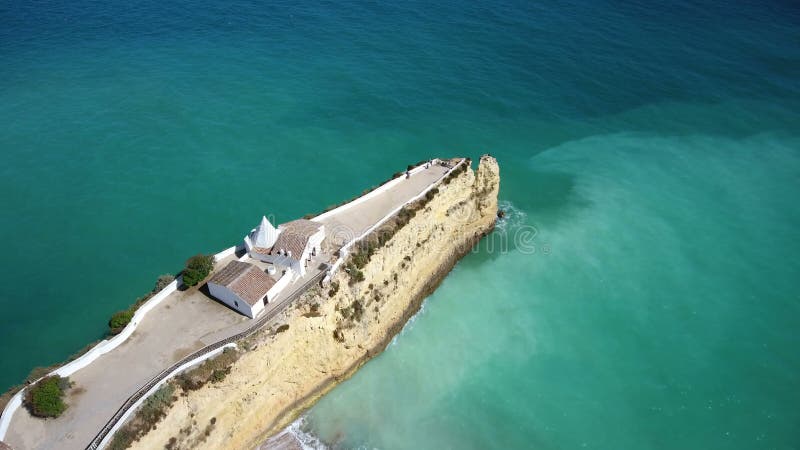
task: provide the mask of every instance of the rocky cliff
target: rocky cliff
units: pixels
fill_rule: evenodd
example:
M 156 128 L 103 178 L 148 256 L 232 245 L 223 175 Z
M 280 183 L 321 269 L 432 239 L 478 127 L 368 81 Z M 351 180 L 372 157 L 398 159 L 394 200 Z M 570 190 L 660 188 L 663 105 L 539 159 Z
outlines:
M 261 332 L 241 346 L 247 348 L 224 380 L 181 395 L 155 429 L 133 446 L 140 449 L 170 448 L 231 449 L 250 449 L 287 425 L 338 383 L 352 375 L 358 368 L 383 350 L 452 268 L 482 237 L 493 229 L 496 220 L 499 183 L 499 168 L 494 157 L 483 156 L 476 171 L 469 169 L 440 184 L 437 192 L 395 230 L 387 241 L 383 239 L 362 268 L 364 279 L 359 281 L 345 270 L 337 271 L 329 286 L 309 290 L 280 316 L 274 326 Z

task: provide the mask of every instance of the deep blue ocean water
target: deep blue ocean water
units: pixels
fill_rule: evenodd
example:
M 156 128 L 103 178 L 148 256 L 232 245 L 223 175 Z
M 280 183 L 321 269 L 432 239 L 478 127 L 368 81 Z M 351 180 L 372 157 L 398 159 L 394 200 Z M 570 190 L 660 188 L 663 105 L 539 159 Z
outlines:
M 800 449 L 799 383 L 800 266 L 800 7 L 794 2 L 627 2 L 609 1 L 523 2 L 264 2 L 39 2 L 0 2 L 0 236 L 4 257 L 0 266 L 0 386 L 17 384 L 33 366 L 55 363 L 103 334 L 107 318 L 148 290 L 159 273 L 178 271 L 188 255 L 233 246 L 264 212 L 285 221 L 350 197 L 412 162 L 434 156 L 494 154 L 502 165 L 501 200 L 510 217 L 480 249 L 463 260 L 389 349 L 322 400 L 305 418 L 302 427 L 331 446 L 377 448 Z M 534 227 L 533 240 L 518 236 Z

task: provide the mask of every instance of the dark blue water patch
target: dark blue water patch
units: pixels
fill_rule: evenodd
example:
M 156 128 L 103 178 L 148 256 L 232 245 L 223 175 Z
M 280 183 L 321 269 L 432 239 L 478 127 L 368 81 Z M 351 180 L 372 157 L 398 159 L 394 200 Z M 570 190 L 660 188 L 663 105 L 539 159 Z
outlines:
M 278 2 L 221 4 L 210 2 L 144 3 L 46 2 L 9 5 L 3 13 L 2 53 L 13 59 L 21 56 L 34 66 L 47 59 L 55 41 L 62 48 L 101 53 L 113 49 L 163 56 L 177 62 L 210 56 L 218 60 L 213 70 L 239 74 L 249 68 L 255 73 L 280 73 L 311 81 L 320 94 L 319 115 L 329 115 L 324 105 L 360 105 L 350 115 L 433 113 L 474 106 L 501 118 L 520 114 L 580 118 L 603 116 L 666 100 L 719 101 L 734 97 L 773 99 L 797 93 L 799 64 L 797 10 L 789 5 L 736 4 L 678 2 L 668 6 L 626 2 L 564 2 L 560 7 L 544 8 L 528 2 L 479 2 L 465 6 L 459 2 L 386 4 L 353 2 L 344 4 L 295 5 Z M 13 66 L 6 66 L 7 75 L 20 74 Z

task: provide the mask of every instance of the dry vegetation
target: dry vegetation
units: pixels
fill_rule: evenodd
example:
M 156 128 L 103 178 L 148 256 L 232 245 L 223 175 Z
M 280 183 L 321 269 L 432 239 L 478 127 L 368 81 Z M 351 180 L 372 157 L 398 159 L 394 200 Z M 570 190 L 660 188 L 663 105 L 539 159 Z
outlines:
M 151 430 L 155 429 L 170 407 L 181 396 L 186 396 L 190 390 L 198 390 L 208 383 L 216 383 L 222 381 L 229 373 L 234 362 L 239 358 L 240 354 L 237 350 L 228 347 L 219 355 L 206 361 L 196 368 L 187 371 L 179 375 L 173 380 L 165 384 L 143 402 L 132 419 L 116 432 L 108 448 L 110 450 L 125 450 Z M 213 430 L 215 419 L 204 428 L 201 438 L 208 437 Z M 176 449 L 177 439 L 173 437 L 165 447 L 169 449 Z M 190 430 L 181 430 L 182 433 L 189 434 Z

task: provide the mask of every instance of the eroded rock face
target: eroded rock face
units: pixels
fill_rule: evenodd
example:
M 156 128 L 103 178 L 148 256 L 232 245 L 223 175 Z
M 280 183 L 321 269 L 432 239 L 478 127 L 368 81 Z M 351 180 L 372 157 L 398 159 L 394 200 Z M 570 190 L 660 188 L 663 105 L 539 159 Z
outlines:
M 497 199 L 500 178 L 498 162 L 490 156 L 482 156 L 476 171 L 467 170 L 447 184 L 440 185 L 438 194 L 383 246 L 377 250 L 363 269 L 365 280 L 351 285 L 349 274 L 341 270 L 332 279 L 340 288 L 330 297 L 330 289 L 313 288 L 284 313 L 278 324 L 290 324 L 287 331 L 276 333 L 266 330 L 250 340 L 251 349 L 242 355 L 224 380 L 180 397 L 157 428 L 133 446 L 139 449 L 163 448 L 174 437 L 174 448 L 249 449 L 286 426 L 339 382 L 347 378 L 372 357 L 381 352 L 457 262 L 483 236 L 493 229 L 497 215 Z

